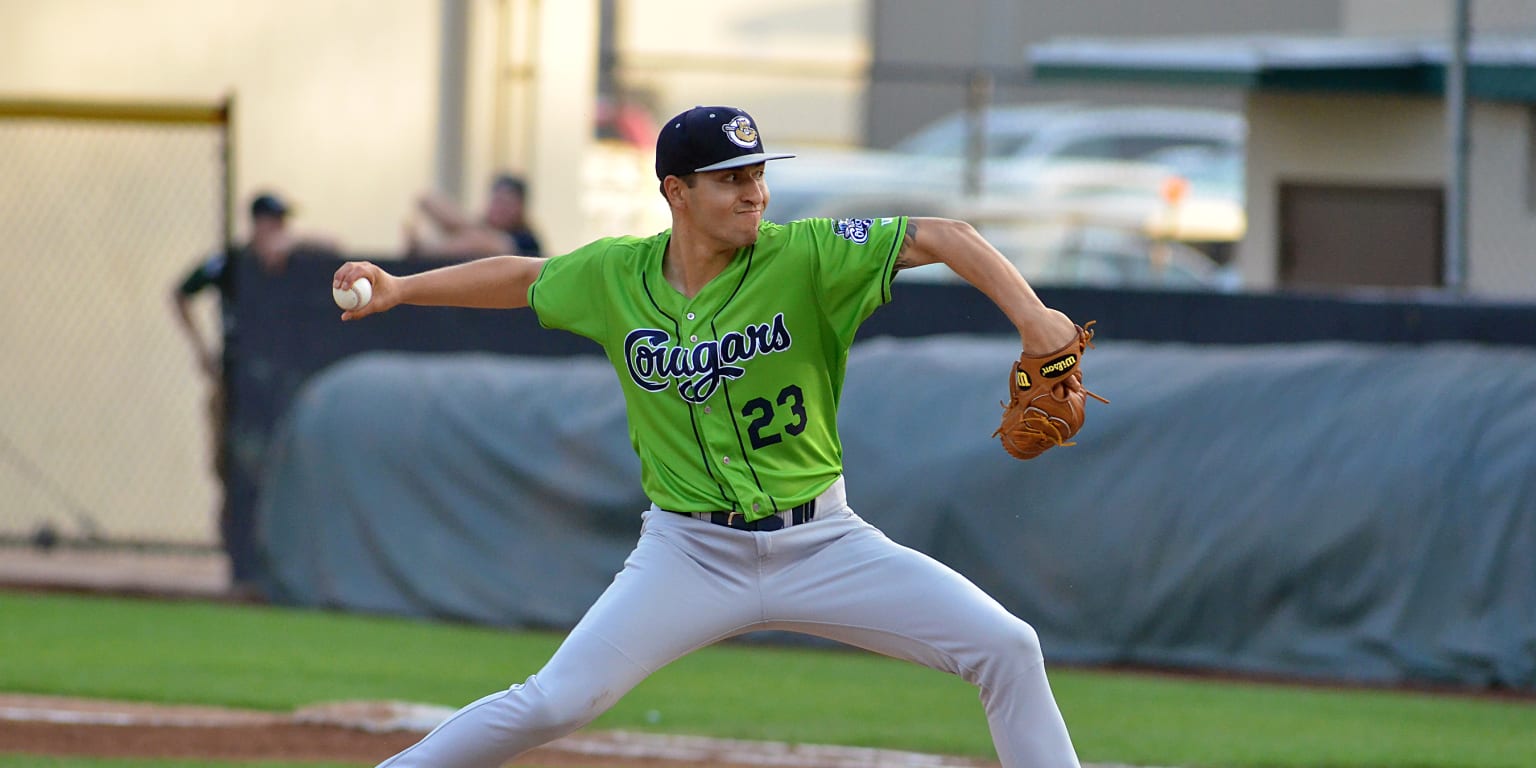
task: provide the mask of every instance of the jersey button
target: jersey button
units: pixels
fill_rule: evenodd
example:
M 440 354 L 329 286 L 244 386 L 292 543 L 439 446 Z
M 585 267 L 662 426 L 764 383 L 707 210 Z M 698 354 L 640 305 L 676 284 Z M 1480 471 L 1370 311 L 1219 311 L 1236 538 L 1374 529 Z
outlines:
M 686 316 L 688 320 L 694 320 L 696 316 L 695 313 L 689 312 Z
M 706 415 L 711 414 L 712 412 L 712 407 L 709 406 L 705 406 L 703 410 Z
M 727 456 L 722 458 L 722 463 L 727 464 L 731 463 L 730 462 L 730 457 Z
M 752 508 L 754 512 L 759 511 L 760 507 L 760 503 L 753 503 Z
M 690 337 L 690 341 L 693 342 L 697 342 L 698 340 L 698 336 L 696 335 L 691 335 Z

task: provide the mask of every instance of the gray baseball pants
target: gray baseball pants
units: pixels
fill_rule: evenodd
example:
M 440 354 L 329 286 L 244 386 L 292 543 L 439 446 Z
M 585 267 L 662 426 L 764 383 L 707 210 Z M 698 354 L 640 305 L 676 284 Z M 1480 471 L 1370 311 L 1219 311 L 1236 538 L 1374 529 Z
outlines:
M 1078 760 L 1047 680 L 1036 631 L 958 573 L 926 555 L 893 542 L 847 507 L 841 478 L 819 499 L 814 521 L 772 532 L 740 531 L 653 507 L 644 513 L 641 537 L 621 570 L 543 668 L 523 682 L 469 704 L 408 749 L 381 764 L 380 768 L 496 768 L 518 755 L 577 730 L 603 713 L 643 679 L 686 653 L 727 638 L 756 630 L 784 630 L 819 636 L 954 674 L 977 686 L 998 755 L 1004 768 L 1078 768 Z

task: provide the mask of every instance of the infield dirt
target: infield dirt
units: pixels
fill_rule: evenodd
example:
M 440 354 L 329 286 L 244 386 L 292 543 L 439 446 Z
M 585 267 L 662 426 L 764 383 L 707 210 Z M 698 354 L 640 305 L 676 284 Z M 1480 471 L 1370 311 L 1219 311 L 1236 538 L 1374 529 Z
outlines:
M 427 725 L 399 729 L 398 724 L 411 718 L 413 706 L 389 702 L 347 702 L 307 707 L 289 714 L 203 707 L 166 706 L 55 697 L 0 694 L 0 753 L 182 759 L 332 761 L 374 765 L 418 740 Z M 551 766 L 579 765 L 594 768 L 639 768 L 653 766 L 709 766 L 724 768 L 983 768 L 996 763 L 926 754 L 832 746 L 802 745 L 614 732 L 578 733 L 520 757 L 516 764 Z

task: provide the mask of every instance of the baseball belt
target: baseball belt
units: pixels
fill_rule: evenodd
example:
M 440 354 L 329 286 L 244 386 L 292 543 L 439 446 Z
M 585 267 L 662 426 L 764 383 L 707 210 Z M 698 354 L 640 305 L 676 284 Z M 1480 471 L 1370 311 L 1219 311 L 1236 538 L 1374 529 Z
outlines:
M 743 531 L 773 531 L 811 521 L 815 516 L 816 502 L 813 500 L 786 510 L 778 511 L 769 516 L 748 522 L 744 513 L 736 511 L 685 512 L 667 511 Z
M 840 476 L 829 488 L 816 498 L 786 510 L 779 510 L 769 516 L 748 522 L 743 512 L 735 511 L 684 512 L 664 509 L 662 510 L 742 531 L 773 531 L 813 521 L 819 508 L 834 510 L 844 499 L 843 481 Z

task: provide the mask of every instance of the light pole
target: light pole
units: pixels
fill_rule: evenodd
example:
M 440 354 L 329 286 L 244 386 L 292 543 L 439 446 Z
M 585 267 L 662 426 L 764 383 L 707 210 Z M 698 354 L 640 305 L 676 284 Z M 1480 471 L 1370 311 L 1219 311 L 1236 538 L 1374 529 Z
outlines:
M 1469 31 L 1469 0 L 1456 0 L 1453 9 L 1449 54 L 1445 68 L 1445 104 L 1449 149 L 1449 172 L 1444 229 L 1444 254 L 1443 279 L 1446 289 L 1463 294 L 1467 287 L 1466 229 L 1468 161 L 1469 147 L 1466 84 L 1466 66 Z

